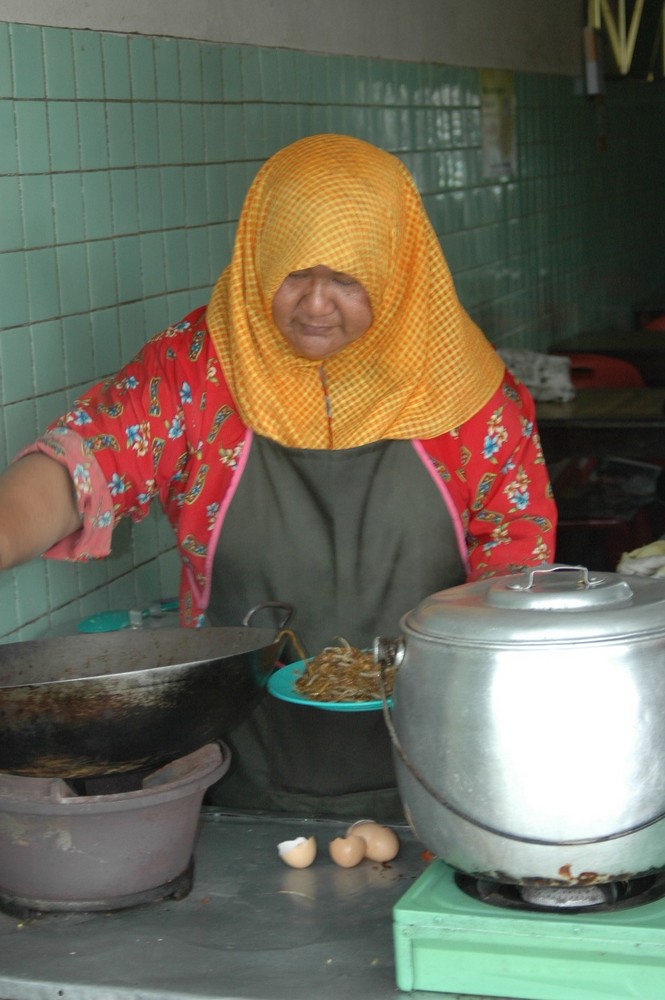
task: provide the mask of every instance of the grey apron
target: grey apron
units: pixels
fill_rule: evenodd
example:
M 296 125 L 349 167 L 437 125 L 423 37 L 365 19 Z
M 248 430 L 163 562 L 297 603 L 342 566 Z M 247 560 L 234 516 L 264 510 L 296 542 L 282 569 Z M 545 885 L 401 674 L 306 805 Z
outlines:
M 430 593 L 465 581 L 465 572 L 449 512 L 427 470 L 409 441 L 385 441 L 341 451 L 291 449 L 256 435 L 253 440 L 244 473 L 228 511 L 215 555 L 208 621 L 213 625 L 237 625 L 249 608 L 264 601 L 286 601 L 297 609 L 290 624 L 310 656 L 343 637 L 358 648 L 370 648 L 376 635 L 397 635 L 400 617 Z M 208 792 L 207 800 L 233 809 L 279 811 L 308 816 L 369 817 L 383 821 L 403 819 L 395 781 L 389 737 L 380 711 L 340 713 L 286 703 L 267 695 L 248 720 L 227 737 L 233 756 L 230 772 Z M 297 659 L 296 651 L 289 649 L 286 659 Z M 254 623 L 271 627 L 275 623 L 265 620 Z

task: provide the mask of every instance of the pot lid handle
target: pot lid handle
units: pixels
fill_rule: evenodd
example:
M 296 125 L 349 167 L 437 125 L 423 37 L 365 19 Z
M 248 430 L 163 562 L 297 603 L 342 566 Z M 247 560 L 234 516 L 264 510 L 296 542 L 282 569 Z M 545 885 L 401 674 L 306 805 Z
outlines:
M 519 609 L 556 610 L 587 609 L 629 603 L 633 597 L 633 590 L 625 579 L 609 579 L 599 576 L 591 576 L 588 569 L 580 565 L 553 564 L 530 568 L 522 578 L 499 578 L 493 582 L 487 593 L 487 603 L 495 607 Z M 562 574 L 573 572 L 577 574 L 574 580 L 562 578 Z

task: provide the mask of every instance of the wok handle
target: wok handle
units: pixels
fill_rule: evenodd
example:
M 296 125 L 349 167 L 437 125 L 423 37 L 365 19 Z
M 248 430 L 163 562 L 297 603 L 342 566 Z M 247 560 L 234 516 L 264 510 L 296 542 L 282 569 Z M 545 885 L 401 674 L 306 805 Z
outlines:
M 284 617 L 277 626 L 278 630 L 285 628 L 295 612 L 295 608 L 290 604 L 286 602 L 276 601 L 267 601 L 256 605 L 247 612 L 242 620 L 242 625 L 249 626 L 254 615 L 266 608 L 281 608 L 285 613 Z

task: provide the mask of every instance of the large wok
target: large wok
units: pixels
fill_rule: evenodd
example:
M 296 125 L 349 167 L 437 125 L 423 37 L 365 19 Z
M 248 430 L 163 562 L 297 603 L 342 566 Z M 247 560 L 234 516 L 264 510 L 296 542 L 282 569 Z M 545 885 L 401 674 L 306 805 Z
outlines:
M 76 635 L 0 645 L 0 771 L 32 776 L 83 777 L 133 771 L 171 761 L 223 736 L 247 715 L 260 696 L 286 640 L 283 632 L 270 629 L 243 626 L 218 628 L 137 630 L 91 635 Z

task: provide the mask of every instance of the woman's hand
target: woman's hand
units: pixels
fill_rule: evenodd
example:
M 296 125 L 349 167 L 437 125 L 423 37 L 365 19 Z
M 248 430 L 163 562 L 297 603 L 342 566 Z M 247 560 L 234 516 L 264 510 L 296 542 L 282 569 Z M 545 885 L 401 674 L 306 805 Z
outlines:
M 0 476 L 0 569 L 6 569 L 23 563 L 41 554 L 58 541 L 79 529 L 81 524 L 72 481 L 67 469 L 43 453 L 33 453 L 19 459 Z

